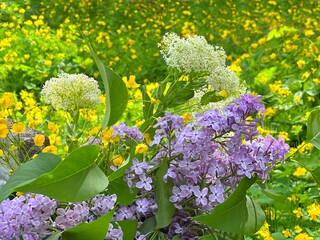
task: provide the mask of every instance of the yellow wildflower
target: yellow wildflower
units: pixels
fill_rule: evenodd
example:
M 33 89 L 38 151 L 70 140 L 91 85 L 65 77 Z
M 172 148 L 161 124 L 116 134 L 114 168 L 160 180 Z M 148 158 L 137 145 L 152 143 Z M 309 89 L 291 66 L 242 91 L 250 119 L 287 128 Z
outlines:
M 120 155 L 115 155 L 112 157 L 112 161 L 113 165 L 118 167 L 122 165 L 125 161 L 123 157 Z
M 306 64 L 305 61 L 300 59 L 301 60 L 297 61 L 297 65 L 299 69 L 302 69 L 305 65 Z
M 308 206 L 307 205 L 307 209 L 309 216 L 309 220 L 316 221 L 317 221 L 319 216 L 320 216 L 320 207 L 317 201 L 314 202 L 314 203 Z
M 35 134 L 34 140 L 33 138 L 34 142 L 35 145 L 40 147 L 43 146 L 43 145 L 45 141 L 45 136 L 42 134 L 37 134 L 36 136 Z
M 110 129 L 106 130 L 103 130 L 102 133 L 102 142 L 105 146 L 106 145 L 110 142 L 112 143 L 120 140 L 121 139 L 117 136 L 112 136 L 113 130 L 114 129 Z
M 0 123 L 0 138 L 6 138 L 6 137 L 9 132 L 8 127 L 6 123 Z
M 18 196 L 18 197 L 25 194 L 26 193 L 20 192 L 16 192 L 16 196 Z
M 149 147 L 145 144 L 141 143 L 142 144 L 138 144 L 135 149 L 135 154 L 145 154 L 147 152 L 148 148 Z
M 308 172 L 307 171 L 304 167 L 297 167 L 297 168 L 293 174 L 293 175 L 297 177 L 301 177 L 306 176 L 304 175 Z
M 192 118 L 192 113 L 191 115 L 188 111 L 188 113 L 183 114 L 184 121 L 182 122 L 186 123 L 190 122 L 190 121 Z
M 291 237 L 292 236 L 289 229 L 284 229 L 286 230 L 282 230 L 282 234 L 287 238 Z
M 264 113 L 264 117 L 271 117 L 275 115 L 276 114 L 276 110 L 274 108 L 270 107 L 268 107 L 267 109 L 266 107 L 266 112 Z
M 14 103 L 14 97 L 13 93 L 7 92 L 5 92 L 2 96 L 0 100 L 0 105 L 1 103 L 2 108 L 7 109 L 11 107 Z
M 2 149 L 0 149 L 0 157 L 4 156 L 4 153 Z
M 315 98 L 312 96 L 308 96 L 307 98 L 309 102 L 315 102 Z
M 298 218 L 304 217 L 302 216 L 304 215 L 301 208 L 300 207 L 294 210 L 293 211 L 293 212 L 296 216 Z
M 141 84 L 137 84 L 135 80 L 135 76 L 134 75 L 130 75 L 129 79 L 126 83 L 127 87 L 130 88 L 135 89 L 139 87 L 140 85 Z
M 52 145 L 46 147 L 41 151 L 44 153 L 49 153 L 56 154 L 57 152 L 57 147 L 56 147 Z
M 294 228 L 296 233 L 301 233 L 302 232 L 302 228 L 300 226 L 296 225 Z
M 289 141 L 290 140 L 288 136 L 288 133 L 283 131 L 281 131 L 278 133 L 278 137 L 282 137 L 285 141 Z
M 26 129 L 26 126 L 21 122 L 16 122 L 18 123 L 14 123 L 12 126 L 12 132 L 19 134 L 23 133 Z
M 295 240 L 314 240 L 314 238 L 309 236 L 307 233 L 301 233 L 295 237 Z

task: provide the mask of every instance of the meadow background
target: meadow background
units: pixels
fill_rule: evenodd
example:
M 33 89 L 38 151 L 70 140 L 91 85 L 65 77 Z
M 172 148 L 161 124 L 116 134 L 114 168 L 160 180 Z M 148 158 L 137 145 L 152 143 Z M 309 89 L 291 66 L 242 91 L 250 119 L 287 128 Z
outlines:
M 271 133 L 275 136 L 283 136 L 291 148 L 285 164 L 278 165 L 266 185 L 270 188 L 263 192 L 254 185 L 251 189 L 251 194 L 263 207 L 267 216 L 267 221 L 263 228 L 254 236 L 247 239 L 320 239 L 320 224 L 319 188 L 309 171 L 314 170 L 319 164 L 320 152 L 310 144 L 306 144 L 306 122 L 311 111 L 320 105 L 319 93 L 320 89 L 320 21 L 320 2 L 316 0 L 254 1 L 237 0 L 231 1 L 120 1 L 87 0 L 55 1 L 24 1 L 18 0 L 0 3 L 0 93 L 10 92 L 14 93 L 15 103 L 9 110 L 2 106 L 0 117 L 11 116 L 29 126 L 45 132 L 49 136 L 51 144 L 50 151 L 63 153 L 65 144 L 63 136 L 65 131 L 58 125 L 64 122 L 65 114 L 61 112 L 56 113 L 40 99 L 40 91 L 45 81 L 63 71 L 69 73 L 83 73 L 97 79 L 102 85 L 98 70 L 82 37 L 81 32 L 88 38 L 103 62 L 123 78 L 127 83 L 131 100 L 122 120 L 131 125 L 140 125 L 142 118 L 141 89 L 144 85 L 151 93 L 167 75 L 167 67 L 159 51 L 158 44 L 165 33 L 174 32 L 184 37 L 196 35 L 204 36 L 210 44 L 223 47 L 228 55 L 228 64 L 247 85 L 248 92 L 262 96 L 262 100 L 267 109 L 264 119 L 265 126 L 260 129 L 261 134 Z M 93 135 L 104 108 L 101 107 L 82 116 L 89 122 L 87 136 Z M 188 112 L 179 108 L 181 115 Z M 130 85 L 130 81 L 141 85 Z

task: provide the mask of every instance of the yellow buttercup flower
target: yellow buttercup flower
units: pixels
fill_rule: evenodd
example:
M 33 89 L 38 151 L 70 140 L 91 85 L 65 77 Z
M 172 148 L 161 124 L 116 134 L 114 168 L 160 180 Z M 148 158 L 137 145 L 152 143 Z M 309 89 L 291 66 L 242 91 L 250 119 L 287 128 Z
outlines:
M 12 132 L 19 134 L 23 133 L 26 129 L 26 126 L 21 122 L 16 122 L 18 123 L 14 123 L 12 126 Z
M 309 220 L 316 221 L 317 221 L 319 216 L 320 216 L 320 207 L 317 201 L 314 202 L 314 203 L 308 206 L 307 207 L 308 214 L 309 216 Z
M 125 161 L 123 157 L 120 155 L 115 155 L 112 157 L 112 161 L 113 165 L 118 167 L 122 165 Z
M 13 93 L 7 92 L 5 92 L 2 96 L 2 98 L 0 100 L 0 105 L 3 107 L 1 108 L 7 109 L 11 107 L 14 103 L 14 97 Z
M 293 212 L 296 216 L 298 219 L 303 217 L 304 214 L 303 213 L 301 208 L 300 207 L 294 210 L 293 211 Z
M 304 175 L 308 172 L 307 171 L 304 167 L 298 167 L 294 173 L 292 174 L 297 177 L 301 177 L 306 176 Z
M 45 141 L 45 136 L 42 134 L 37 134 L 34 138 L 34 144 L 39 147 L 43 146 L 43 145 Z
M 292 236 L 289 229 L 284 229 L 286 230 L 282 230 L 282 234 L 287 238 L 291 237 Z
M 142 143 L 137 145 L 135 150 L 135 154 L 145 154 L 147 152 L 148 148 L 149 147 L 145 144 Z
M 307 233 L 301 233 L 295 237 L 295 240 L 314 240 L 314 238 L 309 236 Z
M 56 154 L 57 152 L 57 147 L 56 147 L 52 145 L 46 147 L 41 151 L 44 153 L 49 153 Z
M 294 228 L 296 233 L 298 233 L 302 232 L 302 228 L 300 226 L 296 225 Z

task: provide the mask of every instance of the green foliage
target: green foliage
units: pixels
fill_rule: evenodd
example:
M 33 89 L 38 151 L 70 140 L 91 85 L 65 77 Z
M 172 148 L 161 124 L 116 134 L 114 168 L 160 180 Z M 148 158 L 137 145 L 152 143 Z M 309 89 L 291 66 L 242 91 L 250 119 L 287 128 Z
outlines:
M 91 45 L 88 43 L 89 48 L 92 55 L 96 63 L 100 73 L 105 88 L 106 98 L 106 108 L 105 117 L 102 126 L 103 129 L 116 123 L 121 117 L 126 108 L 128 100 L 128 94 L 127 89 L 124 83 L 121 78 L 107 67 L 105 67 L 100 59 L 95 52 Z
M 320 150 L 320 109 L 316 109 L 310 113 L 307 123 L 307 140 L 311 142 L 314 146 Z
M 34 159 L 21 165 L 13 174 L 9 179 L 5 185 L 1 188 L 0 195 L 0 202 L 10 195 L 9 194 L 15 191 L 19 191 L 16 189 L 31 182 L 38 178 L 44 174 L 50 172 L 61 162 L 61 158 L 55 155 L 48 153 L 41 153 Z
M 246 192 L 249 187 L 256 181 L 256 177 L 252 177 L 251 179 L 246 178 L 242 179 L 236 189 L 228 199 L 222 203 L 216 206 L 211 213 L 198 216 L 192 218 L 201 223 L 214 228 L 224 231 L 242 235 L 248 235 L 253 234 L 258 231 L 263 224 L 265 219 L 264 213 L 260 206 L 250 197 L 246 196 Z
M 156 177 L 156 184 L 155 188 L 157 205 L 157 209 L 156 216 L 155 214 L 157 225 L 156 223 L 156 228 L 158 229 L 166 227 L 170 224 L 173 215 L 175 211 L 175 209 L 172 202 L 169 201 L 169 197 L 172 195 L 171 190 L 173 186 L 173 184 L 172 180 L 168 179 L 167 182 L 164 182 L 163 178 L 167 172 L 168 168 L 168 160 L 164 159 L 162 163 L 160 164 Z
M 108 179 L 95 163 L 95 161 L 98 155 L 100 148 L 99 146 L 90 145 L 88 146 L 81 147 L 71 153 L 52 170 L 41 175 L 31 181 L 26 182 L 16 187 L 16 191 L 40 193 L 61 201 L 67 201 L 74 202 L 87 200 L 93 197 L 105 189 L 108 184 Z M 19 174 L 24 174 L 25 168 L 24 171 L 20 171 Z
M 114 209 L 113 209 L 96 220 L 92 222 L 88 223 L 82 223 L 72 228 L 66 230 L 62 232 L 59 232 L 55 233 L 48 238 L 48 240 L 56 240 L 60 239 L 61 236 L 63 240 L 71 240 L 78 239 L 76 240 L 98 239 L 104 239 L 108 231 L 109 225 L 114 213 Z

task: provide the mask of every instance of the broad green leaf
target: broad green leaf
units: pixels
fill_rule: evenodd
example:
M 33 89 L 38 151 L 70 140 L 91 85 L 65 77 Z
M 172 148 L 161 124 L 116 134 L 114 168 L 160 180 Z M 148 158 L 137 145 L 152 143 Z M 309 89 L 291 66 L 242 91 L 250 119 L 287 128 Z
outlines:
M 175 211 L 173 204 L 169 201 L 169 197 L 172 195 L 172 191 L 173 183 L 168 177 L 167 182 L 168 183 L 164 182 L 163 178 L 167 172 L 168 168 L 168 159 L 167 161 L 166 157 L 160 165 L 156 175 L 156 180 L 155 187 L 157 206 L 158 207 L 157 211 L 155 215 L 157 223 L 156 228 L 158 229 L 163 228 L 169 225 L 172 219 L 172 217 Z
M 8 197 L 9 194 L 13 192 L 15 188 L 28 183 L 32 181 L 43 174 L 51 171 L 61 162 L 61 158 L 53 154 L 49 153 L 40 153 L 36 158 L 21 165 L 13 174 L 8 180 L 6 184 L 1 188 L 0 195 L 0 201 L 1 201 Z
M 113 209 L 96 220 L 92 222 L 88 223 L 82 223 L 74 227 L 64 231 L 62 234 L 62 240 L 77 240 L 100 239 L 104 239 L 107 234 L 109 226 L 110 221 L 112 218 L 114 213 L 114 209 Z
M 105 66 L 97 55 L 89 42 L 87 42 L 88 46 L 96 64 L 99 70 L 99 72 L 103 81 L 105 90 L 106 98 L 106 111 L 104 120 L 102 126 L 103 129 L 116 123 L 121 117 L 126 108 L 128 101 L 128 93 L 127 88 L 125 84 L 120 77 L 107 67 Z
M 117 200 L 119 203 L 119 205 L 124 206 L 128 205 L 133 202 L 138 192 L 138 189 L 136 188 L 130 189 L 128 186 L 124 181 L 122 177 L 116 179 L 114 179 L 109 183 L 107 191 L 108 194 L 116 194 L 117 196 Z
M 69 202 L 75 202 L 87 200 L 93 197 L 105 189 L 108 185 L 108 179 L 98 166 L 95 165 L 95 161 L 101 148 L 96 145 L 87 145 L 79 148 L 71 153 L 53 170 L 40 176 L 36 179 L 29 183 L 19 186 L 14 190 L 25 192 L 31 192 L 43 194 L 61 201 Z
M 131 240 L 135 239 L 136 231 L 137 233 L 137 227 L 138 223 L 137 220 L 124 220 L 120 221 L 117 221 L 117 224 L 119 224 L 124 234 L 123 239 L 124 240 Z
M 309 116 L 307 122 L 307 140 L 311 142 L 316 148 L 320 150 L 320 109 L 315 109 L 317 110 L 312 111 Z
M 256 178 L 254 177 L 250 179 L 244 177 L 240 182 L 238 186 L 235 190 L 227 200 L 221 204 L 217 205 L 211 213 L 199 216 L 193 218 L 194 220 L 211 227 L 227 232 L 243 235 L 248 235 L 253 234 L 258 231 L 263 224 L 265 220 L 265 216 L 263 211 L 259 205 L 253 201 L 250 197 L 246 196 L 246 192 L 249 187 L 255 182 Z
M 153 215 L 152 217 L 145 219 L 142 224 L 139 228 L 139 232 L 143 233 L 141 234 L 146 234 L 154 231 L 156 227 L 156 219 Z

